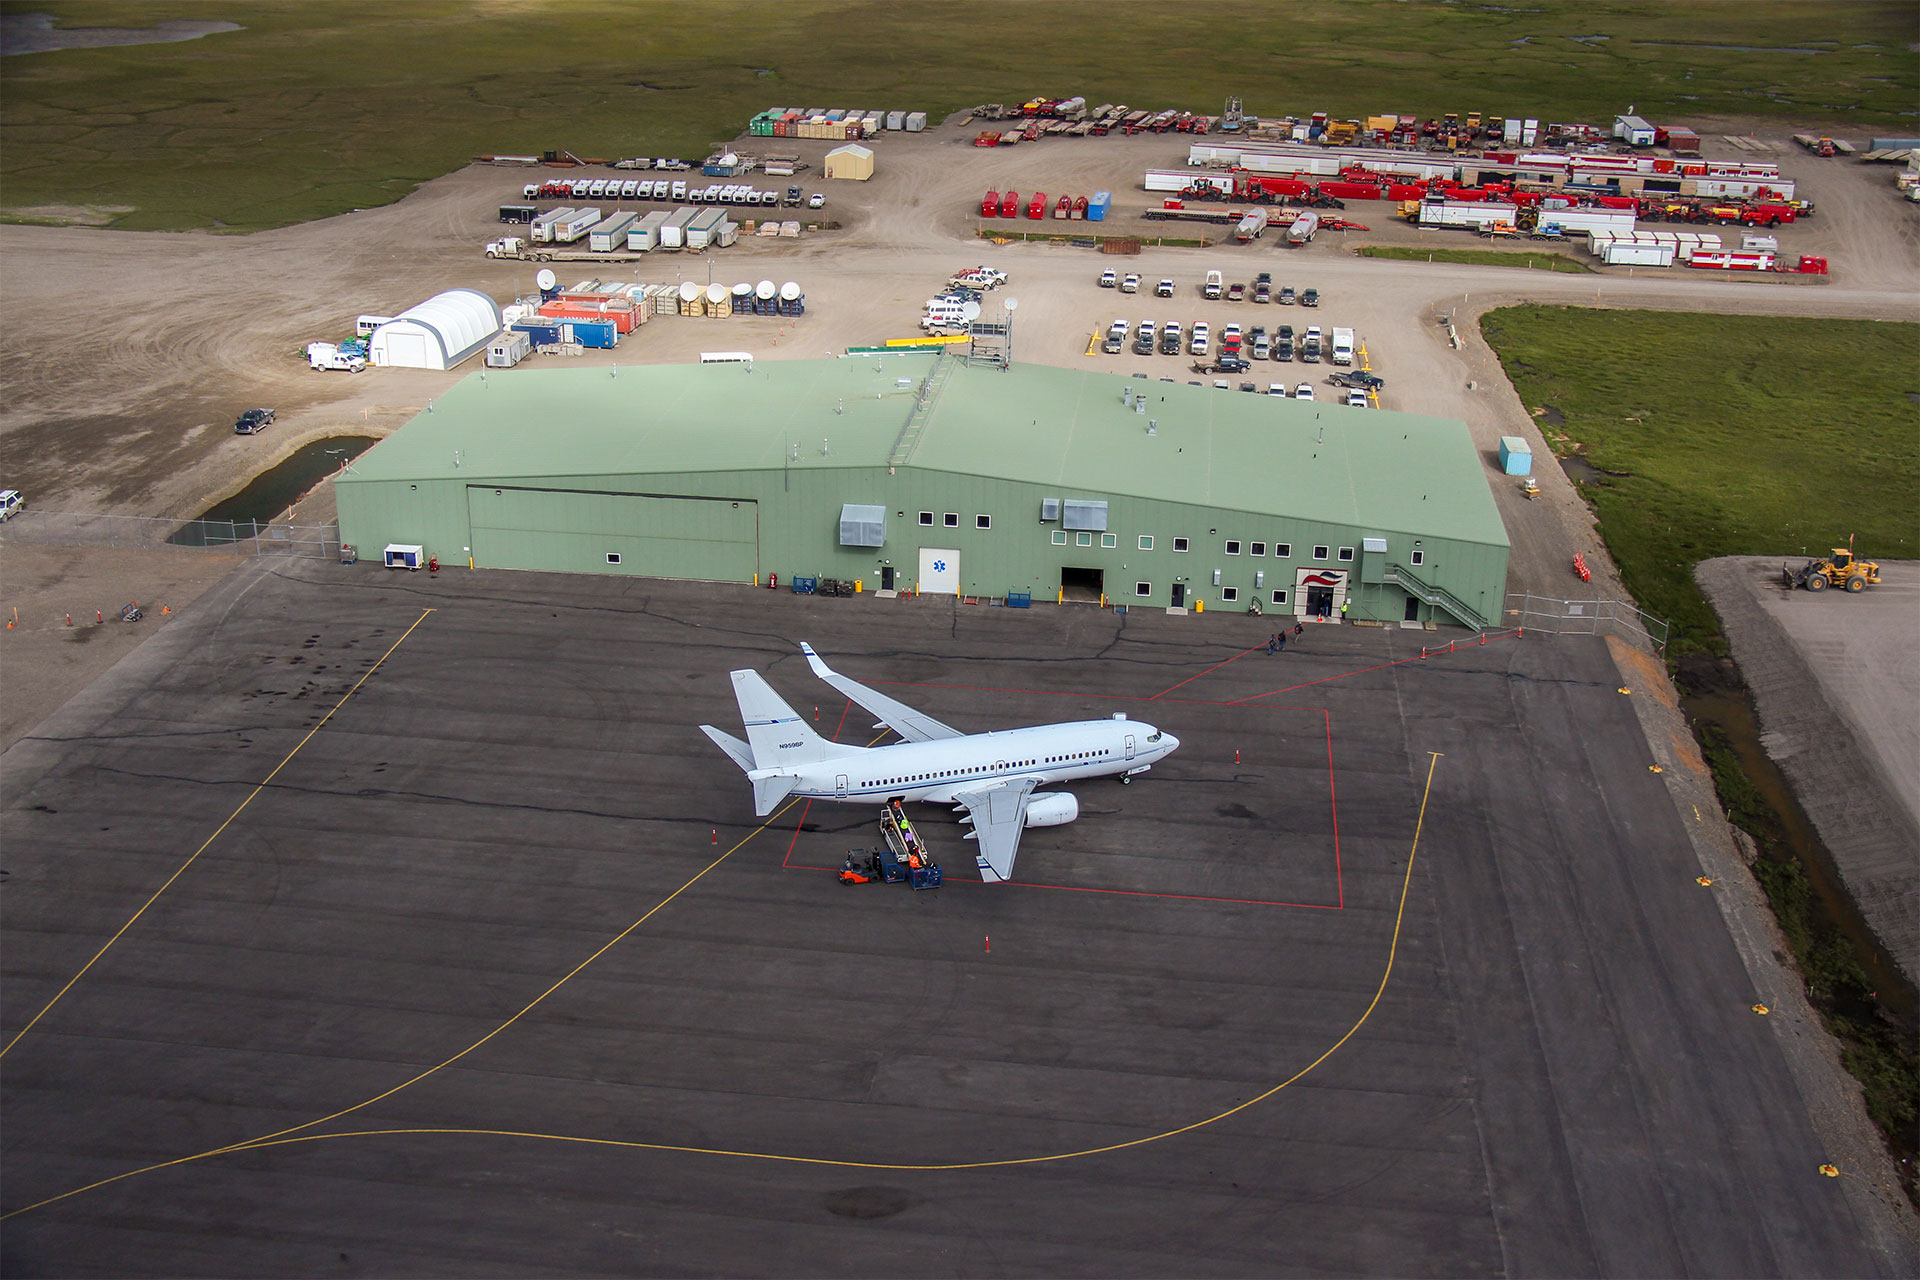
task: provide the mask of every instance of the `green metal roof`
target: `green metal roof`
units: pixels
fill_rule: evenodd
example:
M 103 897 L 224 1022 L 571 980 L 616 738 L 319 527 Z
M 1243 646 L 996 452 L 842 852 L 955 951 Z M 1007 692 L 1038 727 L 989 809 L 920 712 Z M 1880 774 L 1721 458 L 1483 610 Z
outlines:
M 853 356 L 819 360 L 582 369 L 513 369 L 470 375 L 358 461 L 335 482 L 635 474 L 894 465 L 1036 483 L 1071 497 L 1131 496 L 1508 545 L 1485 472 L 1464 422 L 1033 365 L 1003 369 L 922 358 Z M 1123 392 L 1147 398 L 1145 414 L 1123 404 Z M 934 382 L 924 410 L 914 411 L 929 373 Z

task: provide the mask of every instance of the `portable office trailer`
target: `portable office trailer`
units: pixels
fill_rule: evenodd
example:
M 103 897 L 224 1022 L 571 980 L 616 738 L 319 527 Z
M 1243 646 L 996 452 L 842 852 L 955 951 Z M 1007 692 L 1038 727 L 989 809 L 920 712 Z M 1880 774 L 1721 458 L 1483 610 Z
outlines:
M 626 248 L 630 228 L 638 221 L 639 215 L 631 211 L 612 214 L 591 228 L 588 235 L 589 249 L 595 252 L 609 252 Z
M 1644 265 L 1665 267 L 1673 265 L 1678 247 L 1670 243 L 1645 243 L 1636 241 L 1603 239 L 1594 246 L 1602 261 L 1610 265 Z
M 692 207 L 683 206 L 669 215 L 659 228 L 659 247 L 666 249 L 680 249 L 686 247 L 686 227 L 700 211 Z
M 890 111 L 886 117 L 886 128 L 890 131 L 904 131 L 906 113 L 902 111 Z
M 653 211 L 642 217 L 629 227 L 627 235 L 627 248 L 631 251 L 650 251 L 659 247 L 659 231 L 669 216 L 666 211 Z
M 708 248 L 714 242 L 719 226 L 727 220 L 724 209 L 711 208 L 700 211 L 686 226 L 684 234 L 685 246 L 692 251 Z
M 907 112 L 905 120 L 905 131 L 924 131 L 927 126 L 927 117 L 926 112 Z
M 489 367 L 508 368 L 515 366 L 531 352 L 531 341 L 529 335 L 524 330 L 510 329 L 495 337 L 490 343 L 487 352 L 486 362 Z

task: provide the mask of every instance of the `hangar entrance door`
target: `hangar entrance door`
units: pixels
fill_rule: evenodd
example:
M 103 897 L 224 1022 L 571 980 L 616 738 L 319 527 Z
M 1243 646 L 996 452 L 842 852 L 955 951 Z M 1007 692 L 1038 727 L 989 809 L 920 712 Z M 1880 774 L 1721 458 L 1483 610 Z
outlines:
M 959 551 L 954 549 L 926 548 L 919 549 L 919 568 L 918 588 L 921 593 L 959 595 Z
M 1061 570 L 1061 597 L 1064 602 L 1079 602 L 1098 603 L 1102 597 L 1104 577 L 1104 570 L 1097 568 L 1063 566 Z
M 587 572 L 708 581 L 750 582 L 757 570 L 757 505 L 748 500 L 527 487 L 471 485 L 466 492 L 475 566 L 554 572 Z

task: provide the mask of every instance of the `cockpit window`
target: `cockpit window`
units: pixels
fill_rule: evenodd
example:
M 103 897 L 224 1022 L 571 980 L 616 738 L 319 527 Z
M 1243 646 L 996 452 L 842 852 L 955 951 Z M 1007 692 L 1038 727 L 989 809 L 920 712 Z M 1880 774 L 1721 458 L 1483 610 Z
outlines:
M 1162 732 L 1156 731 L 1145 740 L 1149 743 L 1156 743 L 1162 740 Z

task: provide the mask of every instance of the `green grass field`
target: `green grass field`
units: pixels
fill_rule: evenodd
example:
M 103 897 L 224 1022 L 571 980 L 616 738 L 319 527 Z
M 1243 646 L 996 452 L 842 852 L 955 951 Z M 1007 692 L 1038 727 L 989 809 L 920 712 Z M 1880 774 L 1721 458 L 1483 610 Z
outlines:
M 1357 250 L 1358 256 L 1407 261 L 1460 263 L 1512 267 L 1567 273 L 1592 273 L 1592 269 L 1579 261 L 1560 253 L 1462 249 L 1435 249 L 1413 246 L 1368 246 Z
M 495 4 L 154 0 L 0 0 L 6 12 L 50 12 L 65 25 L 142 25 L 177 18 L 236 20 L 246 29 L 184 43 L 51 52 L 5 58 L 0 140 L 0 190 L 9 209 L 85 204 L 108 225 L 130 229 L 261 229 L 391 201 L 481 152 L 530 153 L 561 146 L 584 156 L 701 155 L 767 105 L 925 109 L 931 113 L 1043 93 L 1214 111 L 1233 92 L 1256 114 L 1480 111 L 1605 124 L 1630 103 L 1657 121 L 1740 115 L 1910 133 L 1920 90 L 1907 3 L 1783 0 L 1773 3 L 1407 3 L 1390 0 L 1214 4 L 1199 12 L 1178 6 L 1056 0 L 999 8 L 946 0 L 781 2 Z
M 1674 623 L 1672 654 L 1725 652 L 1716 621 L 1690 574 L 1697 561 L 1729 554 L 1799 557 L 1844 544 L 1851 533 L 1867 558 L 1910 559 L 1920 553 L 1920 380 L 1912 356 L 1920 346 L 1920 325 L 1523 306 L 1487 312 L 1481 328 L 1529 409 L 1559 454 L 1575 453 L 1606 474 L 1583 486 L 1626 586 L 1643 608 Z

